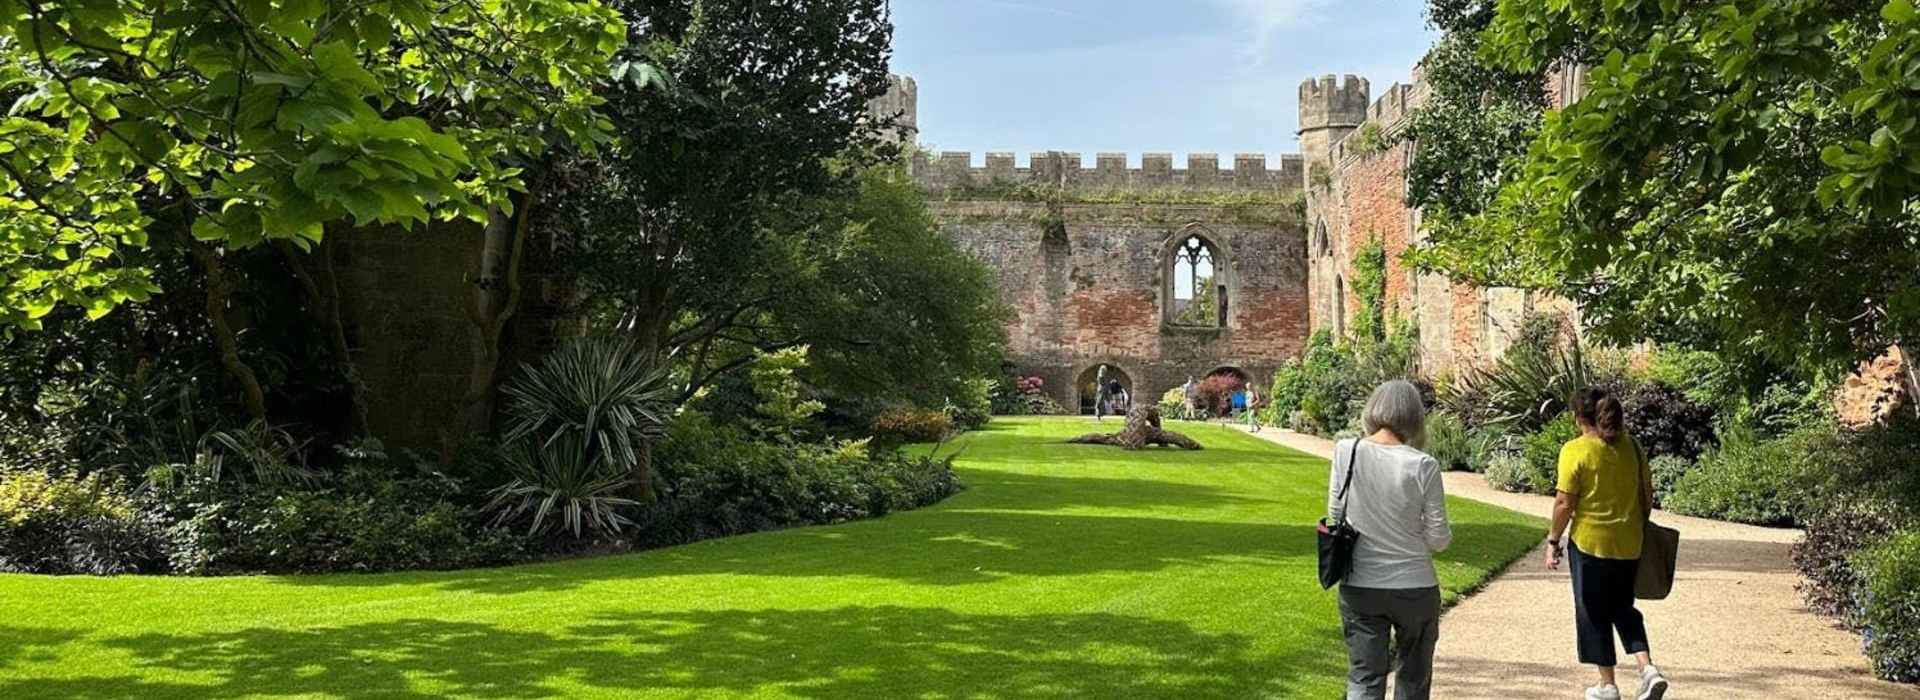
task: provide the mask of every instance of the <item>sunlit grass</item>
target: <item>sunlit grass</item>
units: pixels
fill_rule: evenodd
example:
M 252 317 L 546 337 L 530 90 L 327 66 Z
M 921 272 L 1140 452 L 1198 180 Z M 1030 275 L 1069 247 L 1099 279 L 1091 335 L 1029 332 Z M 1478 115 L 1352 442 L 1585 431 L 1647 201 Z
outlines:
M 200 579 L 0 577 L 0 698 L 534 698 L 538 697 L 867 698 L 1329 698 L 1338 695 L 1344 662 L 1332 596 L 1315 585 L 1311 529 L 1325 499 L 1326 463 L 1218 427 L 1192 427 L 1209 450 L 1194 453 L 1064 445 L 1061 439 L 1092 429 L 1079 419 L 1005 419 L 962 440 L 960 466 L 970 490 L 939 506 L 873 521 L 748 536 L 635 555 L 484 571 L 367 576 Z M 1539 538 L 1539 520 L 1483 505 L 1455 500 L 1456 543 L 1440 567 L 1450 592 L 1476 584 Z

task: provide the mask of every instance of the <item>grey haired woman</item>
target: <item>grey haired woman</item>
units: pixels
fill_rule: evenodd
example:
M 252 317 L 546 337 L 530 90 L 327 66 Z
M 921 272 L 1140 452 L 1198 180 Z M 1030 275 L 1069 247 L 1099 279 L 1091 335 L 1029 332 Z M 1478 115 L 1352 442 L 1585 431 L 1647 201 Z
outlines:
M 1405 380 L 1382 383 L 1370 396 L 1361 415 L 1366 437 L 1338 442 L 1330 476 L 1328 506 L 1330 523 L 1343 516 L 1361 534 L 1355 547 L 1352 568 L 1340 585 L 1339 608 L 1350 659 L 1347 700 L 1385 700 L 1391 660 L 1397 655 L 1400 666 L 1394 678 L 1396 700 L 1428 700 L 1442 599 L 1431 553 L 1445 550 L 1453 540 L 1438 461 L 1418 448 L 1424 436 L 1425 410 L 1419 390 Z M 1350 471 L 1353 477 L 1344 499 L 1339 495 Z

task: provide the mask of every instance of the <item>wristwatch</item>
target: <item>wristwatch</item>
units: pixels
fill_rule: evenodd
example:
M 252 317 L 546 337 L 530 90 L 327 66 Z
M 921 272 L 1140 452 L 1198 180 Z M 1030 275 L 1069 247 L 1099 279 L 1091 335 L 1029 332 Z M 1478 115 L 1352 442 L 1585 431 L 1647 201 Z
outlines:
M 1547 543 L 1557 555 L 1564 555 L 1564 545 L 1561 538 L 1548 537 Z

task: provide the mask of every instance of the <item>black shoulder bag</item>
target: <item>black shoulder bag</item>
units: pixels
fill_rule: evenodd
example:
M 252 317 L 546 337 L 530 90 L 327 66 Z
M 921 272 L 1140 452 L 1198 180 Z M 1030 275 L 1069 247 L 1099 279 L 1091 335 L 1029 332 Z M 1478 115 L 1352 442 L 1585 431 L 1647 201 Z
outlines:
M 1340 504 L 1340 514 L 1337 521 L 1330 526 L 1324 517 L 1320 520 L 1317 528 L 1320 582 L 1324 589 L 1330 588 L 1340 582 L 1351 570 L 1355 546 L 1360 535 L 1351 525 L 1347 516 L 1346 496 L 1351 486 L 1357 466 L 1357 447 L 1360 439 L 1355 439 L 1350 447 L 1348 473 L 1337 499 Z

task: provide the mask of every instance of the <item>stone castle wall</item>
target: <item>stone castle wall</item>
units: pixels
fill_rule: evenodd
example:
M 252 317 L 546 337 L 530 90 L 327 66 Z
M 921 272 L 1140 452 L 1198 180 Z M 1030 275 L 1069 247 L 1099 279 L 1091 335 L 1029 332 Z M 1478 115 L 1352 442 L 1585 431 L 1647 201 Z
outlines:
M 1138 168 L 1129 166 L 1127 153 L 1099 153 L 1089 168 L 1078 152 L 1048 152 L 1031 154 L 1026 166 L 1017 165 L 1014 153 L 994 152 L 985 153 L 984 166 L 975 166 L 972 152 L 942 152 L 937 158 L 920 155 L 914 166 L 916 182 L 925 190 L 937 193 L 1023 185 L 1039 185 L 1076 193 L 1166 190 L 1207 193 L 1242 192 L 1280 194 L 1299 190 L 1304 171 L 1304 160 L 1296 155 L 1284 155 L 1276 167 L 1269 167 L 1266 154 L 1235 154 L 1230 169 L 1223 169 L 1217 154 L 1189 154 L 1183 168 L 1176 168 L 1171 153 L 1145 153 Z
M 1080 405 L 1084 395 L 1081 379 L 1101 364 L 1117 367 L 1136 401 L 1153 401 L 1188 378 L 1227 368 L 1238 369 L 1263 387 L 1285 360 L 1301 353 L 1311 325 L 1306 306 L 1305 231 L 1297 216 L 1282 205 L 1223 206 L 1206 204 L 1076 203 L 1057 205 L 1035 202 L 974 200 L 936 202 L 931 206 L 945 233 L 962 249 L 984 261 L 993 269 L 1003 300 L 1010 308 L 1008 360 L 1021 371 L 1043 377 L 1048 393 L 1068 408 Z M 1177 246 L 1196 234 L 1213 244 L 1219 257 L 1217 281 L 1226 286 L 1227 316 L 1222 328 L 1192 328 L 1169 325 L 1171 255 Z
M 1351 79 L 1337 84 L 1327 76 L 1302 87 L 1304 97 L 1311 85 L 1316 104 L 1302 107 L 1303 146 L 1310 130 L 1332 133 L 1321 150 L 1306 152 L 1310 169 L 1319 163 L 1328 177 L 1310 178 L 1306 192 L 1308 219 L 1313 229 L 1311 294 L 1315 328 L 1346 329 L 1360 304 L 1351 286 L 1354 254 L 1372 237 L 1380 240 L 1387 254 L 1387 307 L 1419 323 L 1422 366 L 1429 372 L 1483 365 L 1503 354 L 1527 316 L 1536 312 L 1560 313 L 1574 319 L 1578 309 L 1564 300 L 1510 288 L 1479 288 L 1453 282 L 1442 275 L 1418 273 L 1401 264 L 1406 251 L 1424 240 L 1419 211 L 1406 206 L 1407 169 L 1412 157 L 1411 145 L 1398 138 L 1408 119 L 1430 96 L 1422 75 L 1416 69 L 1412 83 L 1390 85 L 1377 99 L 1367 99 L 1368 83 Z M 1581 74 L 1576 72 L 1555 75 L 1546 86 L 1554 106 L 1578 96 Z

